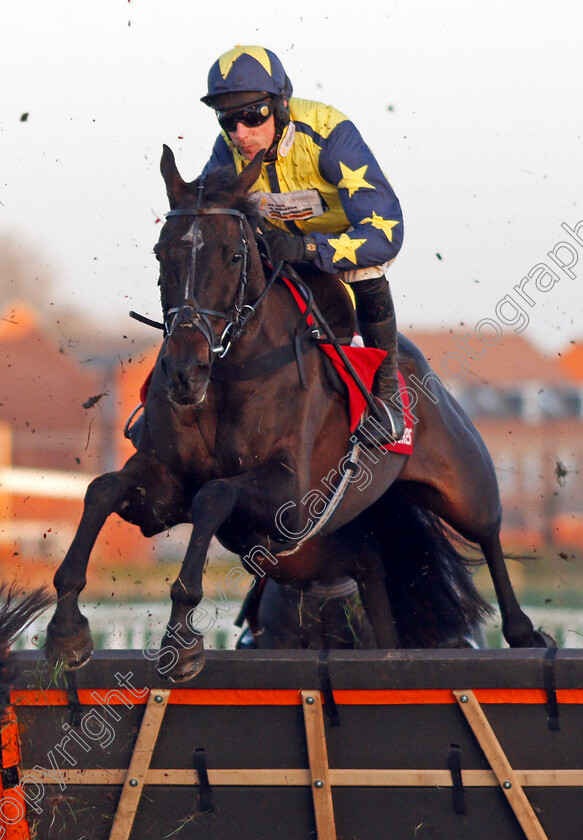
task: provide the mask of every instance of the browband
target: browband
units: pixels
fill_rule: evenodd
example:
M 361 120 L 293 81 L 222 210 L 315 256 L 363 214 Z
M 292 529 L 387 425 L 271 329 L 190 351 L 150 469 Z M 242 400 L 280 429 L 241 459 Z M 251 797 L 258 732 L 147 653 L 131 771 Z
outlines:
M 212 208 L 204 209 L 192 208 L 190 209 L 187 208 L 183 209 L 177 209 L 169 211 L 166 215 L 166 218 L 177 216 L 182 216 L 187 215 L 194 216 L 217 215 L 232 215 L 242 220 L 246 218 L 244 214 L 240 211 L 232 208 Z

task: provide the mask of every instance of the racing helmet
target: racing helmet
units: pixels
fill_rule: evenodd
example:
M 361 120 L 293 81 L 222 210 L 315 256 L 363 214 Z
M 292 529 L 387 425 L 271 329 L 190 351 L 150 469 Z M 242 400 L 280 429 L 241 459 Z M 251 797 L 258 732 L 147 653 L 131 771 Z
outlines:
M 284 99 L 289 102 L 293 89 L 291 82 L 287 76 L 280 60 L 272 51 L 260 46 L 245 46 L 239 45 L 220 56 L 211 67 L 208 76 L 208 90 L 206 95 L 201 98 L 202 102 L 212 108 L 225 98 L 225 94 L 266 93 L 271 95 L 276 126 L 280 133 L 289 122 L 289 106 L 284 105 Z

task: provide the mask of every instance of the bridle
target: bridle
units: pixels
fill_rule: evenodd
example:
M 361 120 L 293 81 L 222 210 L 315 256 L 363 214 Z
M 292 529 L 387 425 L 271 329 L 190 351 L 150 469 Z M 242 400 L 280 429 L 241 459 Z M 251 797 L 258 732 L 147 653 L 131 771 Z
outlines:
M 262 293 L 253 304 L 245 303 L 248 283 L 249 244 L 245 230 L 246 215 L 240 211 L 232 208 L 209 208 L 205 209 L 201 207 L 205 177 L 201 177 L 198 188 L 197 208 L 170 210 L 165 217 L 191 216 L 195 219 L 192 234 L 191 256 L 188 273 L 183 291 L 183 303 L 168 310 L 165 316 L 164 328 L 167 336 L 171 335 L 178 326 L 187 326 L 194 327 L 200 331 L 208 342 L 211 353 L 220 359 L 225 357 L 232 344 L 240 338 L 248 321 L 252 316 L 263 297 L 270 287 L 279 272 L 273 274 Z M 196 275 L 197 243 L 200 217 L 213 215 L 227 215 L 238 219 L 242 247 L 242 264 L 238 287 L 233 304 L 228 312 L 205 308 L 198 305 L 194 293 Z M 216 317 L 225 321 L 225 326 L 220 336 L 216 334 L 209 317 Z
M 224 359 L 232 345 L 243 335 L 246 325 L 271 287 L 280 275 L 284 262 L 281 260 L 272 265 L 268 248 L 266 263 L 273 270 L 263 290 L 252 304 L 246 302 L 250 248 L 245 229 L 246 215 L 235 208 L 201 208 L 205 179 L 202 175 L 199 180 L 196 208 L 179 208 L 168 211 L 166 218 L 191 215 L 195 219 L 192 232 L 191 257 L 181 305 L 168 309 L 162 324 L 132 311 L 128 314 L 136 320 L 162 330 L 168 339 L 179 326 L 199 329 L 208 343 L 211 352 L 210 365 L 216 358 Z M 237 219 L 243 248 L 242 265 L 237 292 L 231 308 L 228 312 L 199 307 L 194 295 L 197 246 L 200 216 L 227 215 Z M 312 314 L 356 383 L 371 411 L 379 419 L 383 419 L 378 406 L 358 375 L 316 304 L 310 287 L 287 265 L 286 284 L 295 286 L 307 303 L 296 326 L 291 344 L 278 347 L 262 356 L 235 363 L 225 363 L 220 374 L 211 376 L 214 380 L 226 382 L 243 381 L 268 374 L 295 360 L 297 364 L 301 386 L 308 390 L 302 366 L 302 356 L 315 346 L 320 337 L 319 329 L 310 320 Z M 220 336 L 214 330 L 209 317 L 216 317 L 225 321 L 225 326 Z

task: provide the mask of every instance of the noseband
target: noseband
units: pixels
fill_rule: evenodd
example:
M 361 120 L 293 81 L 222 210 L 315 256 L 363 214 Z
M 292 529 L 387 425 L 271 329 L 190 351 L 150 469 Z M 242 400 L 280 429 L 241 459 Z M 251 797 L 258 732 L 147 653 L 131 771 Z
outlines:
M 168 337 L 177 326 L 187 324 L 196 328 L 203 334 L 209 345 L 211 352 L 219 358 L 224 358 L 233 342 L 241 336 L 245 325 L 262 296 L 252 305 L 244 303 L 248 280 L 249 246 L 244 227 L 245 215 L 236 209 L 228 208 L 212 208 L 204 209 L 200 207 L 205 180 L 201 178 L 198 189 L 198 200 L 196 209 L 175 209 L 168 212 L 166 218 L 178 216 L 195 216 L 190 265 L 183 296 L 184 301 L 180 306 L 169 309 L 166 314 L 165 329 Z M 243 247 L 243 262 L 239 279 L 239 285 L 234 302 L 229 312 L 203 308 L 198 305 L 194 293 L 196 270 L 197 238 L 200 216 L 227 215 L 235 217 L 238 221 Z M 209 316 L 218 317 L 227 323 L 220 336 L 215 333 Z

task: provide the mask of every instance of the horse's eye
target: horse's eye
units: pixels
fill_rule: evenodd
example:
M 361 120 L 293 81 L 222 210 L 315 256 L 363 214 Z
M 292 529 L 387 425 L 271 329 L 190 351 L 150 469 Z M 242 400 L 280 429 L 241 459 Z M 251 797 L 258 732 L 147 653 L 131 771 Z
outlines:
M 241 262 L 243 258 L 243 254 L 241 253 L 236 253 L 232 256 L 231 261 L 231 265 L 236 266 L 234 265 L 238 265 Z

